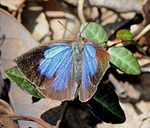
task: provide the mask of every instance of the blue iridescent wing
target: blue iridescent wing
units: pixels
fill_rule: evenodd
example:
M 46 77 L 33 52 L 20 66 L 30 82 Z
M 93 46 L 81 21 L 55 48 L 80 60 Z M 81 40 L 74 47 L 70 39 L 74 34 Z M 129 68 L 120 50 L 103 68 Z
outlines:
M 77 87 L 75 83 L 75 81 L 73 69 L 73 64 L 72 60 L 73 56 L 73 51 L 71 43 L 71 41 L 57 41 L 53 42 L 50 42 L 53 44 L 49 44 L 38 47 L 24 54 L 16 59 L 15 61 L 17 64 L 22 73 L 34 84 L 39 87 L 38 88 L 45 96 L 55 100 L 59 100 L 61 101 L 74 99 Z
M 88 101 L 94 94 L 96 91 L 99 83 L 102 78 L 102 77 L 109 66 L 109 55 L 106 50 L 105 51 L 102 47 L 91 42 L 86 42 L 83 50 L 82 57 L 82 64 L 83 62 L 82 69 L 82 83 L 79 90 L 79 99 L 84 102 Z
M 50 79 L 55 76 L 55 78 L 51 85 L 53 87 L 54 91 L 60 90 L 66 88 L 69 80 L 69 76 L 71 72 L 72 62 L 72 51 L 73 53 L 72 47 L 66 44 L 57 44 L 53 45 L 50 45 L 48 49 L 44 51 L 44 58 L 42 59 L 41 60 L 39 64 L 38 71 L 39 71 L 41 75 L 44 75 L 47 79 L 51 80 Z

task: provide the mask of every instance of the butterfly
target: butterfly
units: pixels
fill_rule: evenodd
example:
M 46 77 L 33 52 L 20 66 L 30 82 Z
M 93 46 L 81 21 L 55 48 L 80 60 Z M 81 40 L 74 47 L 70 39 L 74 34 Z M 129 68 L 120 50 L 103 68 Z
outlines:
M 67 100 L 72 100 L 78 96 L 80 101 L 85 102 L 89 100 L 93 96 L 97 89 L 99 83 L 102 77 L 109 66 L 109 55 L 105 49 L 99 45 L 93 40 L 87 39 L 77 39 L 75 40 L 54 40 L 48 43 L 39 46 L 29 51 L 18 57 L 14 60 L 22 73 L 27 77 L 29 81 L 36 85 L 42 94 L 51 99 L 56 100 L 62 101 Z

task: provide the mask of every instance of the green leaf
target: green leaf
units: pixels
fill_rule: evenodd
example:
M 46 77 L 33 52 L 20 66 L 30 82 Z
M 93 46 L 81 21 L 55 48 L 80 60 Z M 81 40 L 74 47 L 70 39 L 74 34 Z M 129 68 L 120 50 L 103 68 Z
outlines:
M 133 40 L 133 36 L 131 32 L 127 30 L 123 29 L 124 30 L 119 30 L 116 35 L 117 38 L 122 40 L 125 41 L 129 41 Z
M 108 51 L 110 55 L 110 62 L 116 66 L 118 68 L 125 73 L 135 75 L 137 75 L 141 73 L 141 70 L 139 64 L 133 54 L 127 49 L 123 47 L 112 47 L 111 49 L 110 47 Z
M 44 97 L 33 84 L 30 83 L 25 76 L 21 73 L 17 67 L 14 67 L 5 71 L 5 75 L 13 82 L 23 90 L 27 92 L 35 97 L 40 98 L 44 98 Z
M 124 112 L 121 107 L 119 103 L 119 99 L 118 99 L 117 95 L 112 87 L 108 86 L 109 85 L 100 84 L 99 87 L 98 91 L 96 93 L 93 98 L 89 101 L 89 105 L 92 112 L 97 118 L 108 123 L 112 123 L 116 124 L 117 123 L 121 123 L 125 122 L 126 118 Z
M 83 23 L 80 28 L 81 36 L 83 38 L 93 39 L 97 41 L 100 45 L 105 46 L 107 44 L 108 40 L 108 36 L 106 32 L 102 26 L 93 22 L 89 22 L 91 23 Z

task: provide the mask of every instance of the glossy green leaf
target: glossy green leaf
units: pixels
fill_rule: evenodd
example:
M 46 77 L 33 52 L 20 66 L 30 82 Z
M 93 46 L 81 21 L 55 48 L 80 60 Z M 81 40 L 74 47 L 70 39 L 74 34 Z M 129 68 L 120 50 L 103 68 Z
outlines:
M 93 39 L 97 41 L 100 45 L 105 46 L 107 44 L 108 40 L 108 36 L 106 32 L 102 26 L 93 22 L 89 22 L 91 23 L 83 23 L 80 28 L 81 36 L 83 38 Z
M 141 73 L 141 70 L 139 64 L 133 54 L 127 49 L 123 47 L 112 47 L 111 49 L 110 47 L 108 51 L 110 55 L 110 62 L 116 66 L 118 68 L 125 73 L 130 74 L 137 75 Z
M 40 98 L 44 98 L 44 97 L 33 84 L 30 83 L 25 76 L 21 73 L 17 67 L 14 67 L 5 71 L 5 75 L 13 82 L 23 90 L 27 92 L 35 97 Z
M 107 85 L 102 84 L 98 86 L 100 87 L 99 88 L 98 90 L 94 96 L 89 102 L 89 105 L 92 112 L 97 118 L 105 122 L 109 123 L 118 124 L 116 123 L 121 123 L 125 122 L 126 118 L 124 112 L 121 107 L 119 103 L 119 100 L 116 93 L 115 92 L 113 88 Z
M 131 32 L 127 30 L 123 29 L 124 30 L 119 30 L 116 35 L 117 38 L 123 40 L 123 41 L 127 41 L 128 39 L 128 41 L 133 40 L 133 36 Z

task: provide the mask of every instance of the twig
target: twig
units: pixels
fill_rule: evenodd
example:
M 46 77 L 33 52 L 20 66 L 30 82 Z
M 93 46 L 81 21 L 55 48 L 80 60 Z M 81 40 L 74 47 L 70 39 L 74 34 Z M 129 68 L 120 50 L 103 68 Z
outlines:
M 35 122 L 39 124 L 45 128 L 53 128 L 53 126 L 52 126 L 46 122 L 42 120 L 31 116 L 17 115 L 0 115 L 0 117 L 12 118 L 10 119 L 15 120 L 22 120 L 31 121 Z
M 149 31 L 150 31 L 150 24 L 148 24 L 148 25 L 144 27 L 144 28 L 134 39 L 136 42 L 138 40 L 145 34 Z
M 84 4 L 84 0 L 78 0 L 78 9 L 77 7 L 78 11 L 78 16 L 82 24 L 83 23 L 86 21 L 84 15 L 83 8 Z

